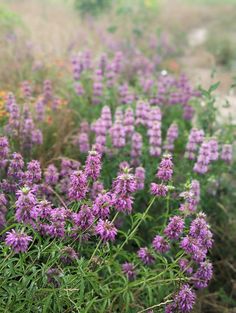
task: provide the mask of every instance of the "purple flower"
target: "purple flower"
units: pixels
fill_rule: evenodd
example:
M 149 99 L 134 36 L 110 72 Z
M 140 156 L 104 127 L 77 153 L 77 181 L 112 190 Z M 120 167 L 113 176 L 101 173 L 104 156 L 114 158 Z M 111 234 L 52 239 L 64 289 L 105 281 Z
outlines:
M 124 147 L 126 142 L 125 137 L 125 131 L 124 127 L 121 122 L 120 120 L 119 120 L 114 123 L 110 130 L 110 134 L 112 141 L 113 146 L 116 148 L 120 148 Z
M 180 312 L 186 313 L 190 312 L 193 308 L 194 304 L 195 304 L 196 296 L 195 292 L 192 290 L 188 284 L 184 284 L 175 296 L 174 301 L 177 307 Z
M 207 261 L 203 262 L 201 262 L 198 269 L 194 274 L 192 278 L 194 286 L 197 288 L 205 288 L 208 286 L 209 282 L 212 278 L 213 274 L 213 267 L 211 263 Z
M 86 176 L 91 178 L 94 180 L 95 180 L 99 177 L 101 169 L 101 156 L 98 152 L 94 151 L 90 151 L 86 161 L 85 168 L 85 174 Z
M 53 210 L 52 207 L 51 203 L 46 200 L 43 200 L 39 202 L 33 207 L 32 207 L 30 215 L 34 220 L 42 219 L 46 219 L 50 218 L 52 210 Z
M 23 187 L 21 190 L 17 191 L 16 196 L 17 194 L 17 200 L 15 206 L 16 204 L 16 210 L 15 217 L 18 222 L 31 223 L 32 221 L 32 210 L 35 205 L 36 205 L 37 201 L 35 196 L 31 190 L 27 187 Z
M 170 248 L 170 247 L 167 241 L 161 236 L 157 235 L 153 240 L 152 244 L 154 249 L 158 252 L 162 253 L 166 253 Z
M 24 97 L 29 98 L 32 96 L 32 89 L 28 81 L 23 81 L 21 85 L 21 89 Z
M 101 118 L 103 121 L 103 122 L 107 129 L 110 129 L 112 125 L 112 118 L 111 111 L 109 106 L 104 106 L 102 109 L 101 114 Z
M 55 288 L 58 288 L 60 285 L 59 280 L 58 280 L 61 273 L 58 268 L 49 268 L 47 272 L 46 272 L 48 283 L 53 284 Z
M 7 200 L 4 194 L 2 193 L 0 193 L 0 211 L 4 212 L 4 214 L 7 210 L 6 205 L 7 207 Z
M 141 101 L 139 101 L 136 106 L 136 125 L 140 124 L 145 125 L 147 125 L 149 114 L 150 107 L 148 103 Z
M 167 195 L 168 191 L 168 187 L 162 184 L 151 183 L 151 189 L 150 187 L 151 194 L 156 195 L 154 196 L 165 197 Z
M 74 200 L 79 201 L 85 198 L 86 194 L 88 191 L 87 177 L 86 176 L 82 171 L 75 171 L 71 174 L 70 178 L 69 195 L 70 200 Z
M 161 144 L 162 140 L 161 133 L 161 124 L 159 121 L 155 121 L 151 124 L 151 128 L 149 128 L 148 132 L 150 149 L 149 150 L 151 156 L 160 156 L 161 154 Z
M 61 261 L 65 264 L 70 264 L 74 262 L 78 257 L 78 255 L 72 247 L 66 246 L 68 247 L 64 247 L 61 251 L 61 258 L 60 256 Z
M 50 80 L 45 80 L 43 84 L 43 92 L 44 96 L 43 100 L 45 104 L 46 103 L 51 100 L 52 100 L 53 96 L 52 89 L 52 84 Z
M 122 265 L 122 270 L 125 275 L 126 275 L 129 280 L 134 280 L 136 277 L 135 267 L 134 264 L 126 262 L 123 264 Z
M 130 214 L 132 211 L 133 198 L 130 196 L 119 196 L 118 194 L 114 200 L 113 205 L 116 210 L 120 212 L 127 213 L 125 214 Z
M 213 138 L 213 140 L 212 138 L 209 142 L 211 152 L 210 157 L 211 161 L 215 161 L 218 160 L 219 156 L 218 148 L 218 144 L 217 140 Z
M 184 273 L 191 274 L 192 274 L 193 270 L 194 269 L 190 266 L 190 262 L 187 259 L 183 258 L 182 257 L 179 261 L 179 265 L 181 269 Z
M 164 147 L 165 150 L 169 151 L 173 151 L 174 149 L 174 143 L 175 141 L 178 137 L 178 128 L 177 124 L 173 123 L 174 124 L 171 124 L 167 131 L 167 135 L 166 140 Z
M 197 262 L 201 262 L 206 258 L 207 250 L 206 248 L 202 246 L 202 243 L 198 240 L 190 236 L 187 236 L 183 238 L 180 244 L 180 246 L 187 254 L 191 255 L 192 259 Z
M 103 241 L 114 241 L 115 239 L 116 233 L 117 235 L 117 230 L 113 223 L 109 221 L 108 220 L 104 221 L 100 219 L 97 224 L 95 228 L 95 233 L 98 234 Z
M 14 230 L 7 232 L 7 233 L 5 241 L 6 245 L 7 245 L 16 253 L 22 252 L 26 252 L 28 250 L 29 244 L 32 240 L 32 237 L 27 235 L 24 233 L 17 232 Z
M 179 216 L 175 216 L 171 217 L 169 222 L 164 231 L 165 235 L 170 239 L 178 239 L 181 235 L 183 231 L 184 227 L 184 219 Z
M 78 228 L 82 230 L 86 230 L 91 227 L 94 222 L 94 217 L 92 209 L 88 206 L 86 205 L 82 205 L 79 212 L 78 213 L 74 213 L 73 215 L 74 229 L 76 229 Z
M 204 137 L 204 133 L 203 130 L 199 130 L 195 128 L 193 128 L 190 133 L 189 135 L 188 142 L 186 147 L 186 151 L 185 156 L 186 157 L 191 160 L 194 160 L 196 156 L 196 152 L 198 148 L 198 144 L 202 143 Z
M 202 247 L 206 249 L 210 249 L 212 247 L 213 241 L 212 236 L 213 236 L 211 231 L 210 230 L 210 226 L 207 224 L 206 219 L 206 215 L 203 213 L 199 213 L 196 219 L 194 219 L 191 223 L 189 232 L 190 236 L 198 240 Z
M 146 247 L 142 247 L 144 248 L 140 248 L 137 253 L 138 255 L 138 256 L 144 264 L 149 265 L 153 264 L 155 261 L 155 259 L 148 250 L 148 248 Z
M 209 142 L 203 142 L 200 148 L 198 157 L 193 169 L 196 173 L 200 174 L 204 174 L 208 171 L 210 162 L 211 162 L 211 147 Z
M 167 154 L 168 155 L 164 155 L 162 159 L 158 169 L 157 176 L 158 178 L 165 181 L 169 181 L 172 177 L 173 173 L 173 166 L 172 159 L 171 155 Z
M 145 177 L 145 170 L 144 168 L 140 166 L 141 167 L 137 167 L 135 171 L 135 177 L 137 185 L 137 189 L 140 190 L 144 189 Z
M 136 191 L 137 189 L 137 184 L 134 175 L 128 173 L 128 169 L 127 168 L 127 172 L 120 174 L 113 183 L 113 185 L 114 193 L 120 196 L 124 197 Z
M 37 183 L 41 180 L 41 176 L 42 174 L 40 165 L 39 161 L 35 160 L 31 160 L 27 165 L 27 170 L 25 174 L 25 179 L 27 184 L 31 185 L 35 183 Z
M 7 171 L 8 176 L 12 177 L 17 180 L 21 182 L 24 177 L 23 169 L 24 167 L 24 161 L 22 155 L 18 153 L 14 153 L 12 154 L 12 158 L 10 161 L 8 168 L 8 173 Z
M 137 132 L 134 132 L 131 138 L 131 158 L 133 159 L 133 163 L 134 163 L 135 159 L 137 164 L 140 156 L 141 158 L 142 152 L 142 144 L 143 146 L 142 139 L 142 135 Z
M 113 204 L 114 200 L 112 194 L 108 193 L 104 193 L 106 194 L 99 194 L 94 201 L 92 208 L 93 214 L 97 217 L 103 219 L 104 219 L 108 218 L 110 213 L 110 209 Z
M 104 189 L 103 183 L 99 181 L 97 181 L 93 183 L 91 190 L 91 196 L 94 201 L 95 199 L 97 196 L 97 195 L 101 193 Z
M 124 126 L 126 134 L 127 135 L 131 135 L 134 131 L 134 114 L 132 108 L 127 108 L 125 112 L 124 121 Z
M 169 304 L 165 307 L 165 313 L 175 313 L 176 305 L 173 303 Z
M 0 137 L 0 158 L 1 160 L 5 160 L 8 156 L 9 150 L 9 146 L 8 139 L 5 137 Z
M 86 153 L 88 152 L 90 147 L 89 142 L 89 137 L 87 133 L 82 133 L 78 135 L 78 139 L 77 136 L 74 142 L 76 146 L 77 145 L 78 145 L 81 153 Z
M 50 164 L 47 168 L 45 172 L 45 180 L 46 184 L 53 186 L 57 184 L 59 178 L 59 174 L 57 168 L 52 164 Z
M 233 156 L 233 148 L 231 144 L 224 144 L 223 146 L 222 144 L 221 158 L 223 160 L 227 163 L 231 163 Z

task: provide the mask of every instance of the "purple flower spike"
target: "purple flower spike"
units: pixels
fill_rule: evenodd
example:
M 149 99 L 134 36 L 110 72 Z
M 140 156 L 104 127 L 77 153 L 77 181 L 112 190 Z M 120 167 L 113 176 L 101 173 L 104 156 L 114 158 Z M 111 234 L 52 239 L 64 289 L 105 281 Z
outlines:
M 104 221 L 100 219 L 98 222 L 97 226 L 95 228 L 95 233 L 98 234 L 103 241 L 114 241 L 117 233 L 117 230 L 113 223 L 109 221 L 108 220 Z
M 166 253 L 170 248 L 170 247 L 167 241 L 161 236 L 157 235 L 154 239 L 152 243 L 154 249 L 158 252 L 162 253 Z
M 29 244 L 32 240 L 32 237 L 27 235 L 23 233 L 17 232 L 14 230 L 10 231 L 12 232 L 7 232 L 7 235 L 5 241 L 6 245 L 7 245 L 16 253 L 22 252 L 26 252 L 28 249 Z
M 148 248 L 146 247 L 142 247 L 144 248 L 140 248 L 137 253 L 138 255 L 138 256 L 145 265 L 150 265 L 154 263 L 155 261 L 155 259 L 148 250 Z
M 135 267 L 134 264 L 126 262 L 127 263 L 122 264 L 122 270 L 125 275 L 126 275 L 129 280 L 134 280 L 136 277 Z
M 186 313 L 190 312 L 193 308 L 194 304 L 195 304 L 196 296 L 195 292 L 192 290 L 188 284 L 184 284 L 186 285 L 183 285 L 176 295 L 174 299 L 174 303 L 175 302 L 177 307 L 180 312 Z

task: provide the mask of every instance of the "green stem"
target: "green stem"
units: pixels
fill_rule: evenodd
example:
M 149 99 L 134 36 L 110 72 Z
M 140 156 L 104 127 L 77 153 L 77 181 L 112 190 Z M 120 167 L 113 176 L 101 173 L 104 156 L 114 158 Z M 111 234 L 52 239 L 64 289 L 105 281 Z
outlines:
M 88 263 L 88 267 L 89 266 L 96 253 L 100 246 L 102 242 L 102 238 L 98 243 L 90 259 Z M 119 213 L 120 212 L 117 212 L 112 220 L 112 223 L 114 223 L 114 222 L 117 217 Z
M 119 246 L 118 250 L 115 254 L 113 258 L 115 258 L 130 239 L 135 233 L 142 222 L 146 217 L 150 209 L 156 198 L 154 197 L 151 201 L 144 213 L 143 212 L 142 216 L 131 232 L 126 238 L 124 242 Z

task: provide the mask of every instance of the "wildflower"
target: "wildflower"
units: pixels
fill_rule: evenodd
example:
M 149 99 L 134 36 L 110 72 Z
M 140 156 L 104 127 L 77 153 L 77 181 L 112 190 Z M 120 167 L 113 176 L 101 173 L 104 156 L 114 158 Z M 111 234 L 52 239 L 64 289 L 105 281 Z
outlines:
M 33 183 L 37 183 L 41 180 L 41 176 L 42 174 L 40 165 L 39 161 L 35 160 L 31 160 L 27 165 L 27 170 L 25 174 L 25 179 L 27 184 L 32 185 Z
M 208 171 L 210 162 L 211 160 L 211 147 L 209 143 L 210 142 L 203 142 L 200 148 L 198 157 L 193 170 L 199 174 L 204 174 Z
M 142 152 L 142 136 L 138 132 L 134 132 L 131 138 L 131 156 L 137 163 L 138 158 L 141 156 Z
M 135 177 L 137 185 L 137 189 L 140 190 L 144 189 L 145 177 L 145 169 L 142 167 L 140 166 L 135 169 Z
M 104 219 L 108 217 L 110 213 L 110 209 L 113 204 L 114 200 L 112 194 L 108 193 L 104 193 L 106 194 L 99 194 L 94 201 L 92 208 L 93 214 L 97 217 Z
M 174 301 L 177 307 L 180 312 L 186 313 L 190 312 L 193 308 L 194 304 L 195 304 L 196 296 L 195 292 L 192 290 L 188 284 L 184 284 L 180 289 L 176 295 L 174 299 Z
M 52 84 L 50 80 L 45 80 L 43 84 L 43 99 L 44 103 L 46 103 L 50 101 L 50 99 L 51 101 L 53 97 L 52 88 Z
M 58 288 L 60 286 L 59 277 L 61 273 L 59 270 L 60 269 L 54 268 L 49 268 L 46 273 L 47 277 L 47 279 L 48 283 L 52 284 L 56 288 Z
M 191 160 L 194 160 L 196 156 L 195 154 L 197 150 L 199 142 L 200 143 L 202 143 L 204 137 L 204 133 L 203 130 L 199 130 L 195 128 L 193 128 L 190 133 L 189 135 L 188 142 L 186 147 L 186 151 L 185 156 L 186 157 Z
M 199 241 L 202 246 L 206 249 L 208 249 L 212 247 L 213 241 L 212 236 L 213 236 L 211 231 L 210 230 L 210 226 L 207 224 L 206 219 L 206 215 L 203 213 L 199 213 L 196 219 L 194 219 L 191 223 L 189 232 L 190 236 L 191 236 Z
M 114 193 L 122 197 L 124 197 L 136 191 L 137 189 L 137 184 L 134 175 L 128 173 L 128 168 L 127 171 L 124 173 L 119 175 L 113 183 L 113 185 Z
M 173 173 L 173 166 L 172 159 L 171 155 L 167 154 L 168 155 L 164 155 L 162 159 L 158 169 L 157 176 L 158 178 L 165 181 L 169 181 L 172 177 Z
M 87 230 L 93 224 L 94 220 L 94 215 L 92 210 L 89 206 L 85 205 L 82 205 L 79 212 L 73 214 L 74 229 L 80 228 L 82 230 Z
M 143 125 L 147 125 L 149 114 L 150 107 L 148 103 L 141 101 L 139 101 L 136 106 L 136 125 L 140 125 L 139 124 Z
M 206 288 L 213 275 L 213 267 L 211 263 L 207 261 L 200 263 L 199 267 L 192 277 L 194 286 L 197 288 Z
M 111 111 L 109 106 L 105 106 L 102 108 L 101 115 L 101 119 L 102 119 L 104 124 L 107 129 L 110 129 L 112 125 L 112 120 Z
M 112 141 L 113 146 L 116 148 L 120 148 L 124 147 L 126 142 L 125 137 L 125 131 L 124 127 L 121 122 L 122 121 L 116 121 L 113 126 L 112 126 L 110 130 L 110 134 Z
M 162 184 L 151 183 L 151 189 L 150 187 L 151 194 L 156 195 L 154 196 L 165 197 L 167 195 L 168 191 L 168 187 Z
M 155 121 L 157 122 L 152 123 L 151 127 L 148 131 L 149 141 L 150 148 L 149 151 L 151 156 L 160 156 L 161 154 L 161 144 L 162 140 L 161 133 L 161 126 L 160 122 L 159 122 Z
M 126 275 L 129 280 L 134 280 L 136 277 L 135 267 L 134 264 L 126 262 L 123 264 L 122 265 L 122 270 L 125 275 Z
M 140 258 L 143 263 L 147 265 L 153 264 L 155 261 L 155 259 L 148 250 L 148 248 L 146 247 L 142 248 L 140 248 L 137 253 L 139 258 Z
M 192 274 L 193 270 L 194 269 L 190 266 L 190 262 L 187 259 L 183 258 L 182 257 L 179 261 L 179 265 L 181 269 L 184 273 L 191 274 Z
M 94 151 L 90 151 L 88 156 L 86 160 L 85 169 L 84 171 L 86 176 L 91 178 L 94 180 L 95 180 L 99 177 L 101 169 L 101 156 L 98 152 Z
M 69 192 L 69 196 L 70 200 L 74 200 L 79 201 L 85 198 L 86 194 L 88 191 L 87 178 L 85 174 L 81 171 L 75 171 L 71 174 L 70 179 Z
M 173 123 L 174 124 L 171 124 L 167 131 L 167 135 L 166 140 L 164 147 L 165 150 L 169 151 L 173 151 L 174 149 L 174 143 L 175 141 L 178 137 L 178 128 L 177 124 Z
M 24 167 L 24 161 L 22 155 L 18 153 L 13 153 L 11 159 L 9 163 L 7 175 L 21 182 L 24 177 L 23 169 Z
M 231 163 L 232 159 L 233 152 L 232 145 L 230 144 L 226 144 L 222 145 L 221 158 L 223 160 L 227 163 Z
M 169 222 L 164 231 L 165 235 L 170 239 L 178 239 L 182 233 L 184 228 L 184 219 L 179 216 L 174 216 L 172 217 L 171 217 Z
M 50 218 L 52 210 L 53 210 L 52 207 L 51 203 L 46 200 L 43 200 L 39 202 L 34 206 L 32 207 L 30 215 L 34 220 L 45 219 L 46 219 Z
M 91 190 L 91 196 L 93 200 L 97 197 L 97 195 L 101 193 L 104 189 L 103 183 L 99 181 L 97 181 L 93 183 Z
M 100 219 L 97 224 L 95 228 L 95 233 L 99 235 L 103 241 L 114 241 L 115 239 L 116 233 L 117 235 L 117 230 L 113 223 L 107 220 L 104 221 Z
M 32 221 L 32 210 L 35 205 L 36 205 L 37 201 L 35 196 L 33 192 L 27 187 L 23 187 L 21 190 L 17 191 L 16 196 L 17 194 L 17 200 L 15 206 L 16 206 L 16 210 L 15 217 L 18 222 L 31 223 Z
M 43 121 L 45 112 L 45 105 L 43 101 L 44 100 L 39 100 L 38 102 L 37 100 L 35 107 L 36 105 L 36 112 L 37 116 L 36 117 L 38 121 Z
M 126 135 L 130 135 L 133 134 L 134 130 L 134 114 L 132 108 L 127 108 L 125 112 L 124 121 L 124 126 L 126 134 Z
M 132 210 L 133 198 L 130 196 L 122 196 L 116 195 L 113 204 L 114 207 L 117 211 L 122 212 L 128 214 L 130 214 Z
M 76 82 L 74 85 L 74 89 L 76 93 L 78 96 L 82 96 L 85 92 L 83 86 L 80 82 Z
M 206 258 L 207 250 L 202 244 L 199 240 L 190 236 L 185 236 L 181 241 L 180 246 L 187 254 L 191 255 L 192 259 L 198 263 L 203 261 Z
M 26 233 L 21 232 L 17 232 L 14 230 L 10 231 L 12 232 L 7 232 L 7 235 L 5 241 L 6 245 L 7 245 L 16 253 L 22 252 L 26 252 L 28 250 L 29 244 L 32 240 L 32 237 L 25 234 Z
M 78 258 L 78 255 L 72 247 L 66 246 L 68 247 L 64 247 L 61 251 L 61 258 L 60 256 L 61 261 L 65 264 L 70 264 Z
M 2 160 L 7 158 L 8 156 L 9 150 L 9 146 L 8 139 L 5 137 L 0 137 L 0 159 Z
M 24 97 L 29 98 L 32 96 L 32 90 L 30 85 L 28 81 L 24 81 L 21 86 L 22 92 Z
M 153 241 L 152 244 L 154 249 L 158 252 L 162 253 L 166 253 L 170 248 L 170 247 L 167 241 L 161 236 L 157 235 L 158 236 L 155 236 Z
M 176 306 L 174 303 L 170 303 L 172 304 L 168 304 L 165 308 L 165 313 L 174 313 L 175 312 Z
M 59 178 L 59 174 L 57 168 L 52 164 L 50 164 L 47 168 L 45 172 L 45 180 L 46 184 L 50 185 L 52 186 L 57 184 Z
M 210 160 L 213 161 L 219 160 L 218 159 L 219 155 L 218 148 L 218 143 L 216 139 L 211 139 L 209 142 L 211 152 L 210 156 Z

